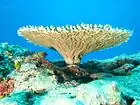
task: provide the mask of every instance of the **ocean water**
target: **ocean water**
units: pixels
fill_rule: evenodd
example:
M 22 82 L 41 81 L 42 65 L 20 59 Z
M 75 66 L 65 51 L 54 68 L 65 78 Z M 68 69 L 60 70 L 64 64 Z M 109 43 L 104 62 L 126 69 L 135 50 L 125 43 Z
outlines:
M 64 59 L 59 54 L 58 52 L 29 43 L 24 39 L 20 37 L 17 35 L 17 31 L 20 27 L 28 25 L 37 25 L 35 26 L 42 25 L 47 26 L 54 25 L 52 26 L 74 25 L 83 23 L 94 24 L 110 24 L 114 27 L 118 27 L 128 29 L 134 31 L 132 36 L 128 42 L 116 47 L 101 51 L 93 52 L 92 52 L 88 54 L 83 57 L 82 62 L 85 62 L 89 60 L 98 59 L 105 59 L 109 58 L 123 54 L 131 54 L 136 53 L 140 51 L 140 44 L 139 46 L 140 38 L 140 1 L 138 0 L 0 0 L 0 42 L 7 42 L 10 44 L 19 45 L 23 47 L 27 48 L 33 51 L 44 51 L 48 53 L 48 58 L 49 60 L 53 60 Z

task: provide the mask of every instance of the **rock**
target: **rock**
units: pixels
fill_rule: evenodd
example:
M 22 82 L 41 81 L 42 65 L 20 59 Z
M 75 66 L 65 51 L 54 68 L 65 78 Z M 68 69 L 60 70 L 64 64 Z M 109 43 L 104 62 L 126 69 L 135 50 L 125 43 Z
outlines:
M 15 89 L 20 90 L 24 90 L 24 89 L 32 91 L 38 91 L 36 92 L 40 91 L 40 92 L 44 90 L 47 91 L 48 91 L 57 86 L 57 82 L 54 76 L 53 75 L 49 76 L 48 71 L 47 69 L 41 68 L 37 68 L 35 64 L 27 63 L 26 64 L 22 64 L 20 69 L 19 72 L 12 72 L 14 73 L 10 75 L 10 77 L 15 78 L 16 82 L 15 80 Z
M 117 83 L 120 90 L 125 96 L 127 96 L 131 97 L 135 99 L 139 99 L 140 96 L 139 92 L 140 94 L 140 88 L 139 90 L 140 84 L 140 66 L 139 66 L 135 67 L 135 68 L 131 70 L 131 74 L 127 76 L 116 76 L 108 78 L 104 78 L 103 80 L 107 80 L 111 82 L 111 81 L 115 81 Z
M 134 105 L 140 105 L 140 100 L 136 100 L 131 104 Z
M 93 78 L 93 80 L 107 78 L 105 77 L 110 77 L 114 76 L 114 75 L 107 73 L 94 73 L 89 76 L 92 78 Z
M 112 74 L 119 75 L 125 75 L 130 74 L 131 70 L 135 67 L 133 64 L 125 64 L 120 67 L 112 70 Z
M 96 73 L 102 72 L 106 73 L 110 73 L 120 75 L 126 75 L 127 73 L 126 74 L 124 73 L 126 69 L 123 68 L 127 68 L 129 67 L 128 71 L 139 65 L 140 65 L 140 53 L 136 54 L 130 55 L 123 55 L 115 57 L 110 59 L 100 60 L 89 61 L 86 63 L 81 64 L 80 66 L 84 68 L 85 69 L 86 69 L 91 72 Z
M 75 103 L 77 102 L 76 101 L 67 97 L 62 95 L 57 95 L 59 96 L 56 95 L 55 97 L 51 97 L 46 95 L 44 96 L 40 97 L 42 98 L 37 98 L 36 96 L 36 98 L 33 105 L 79 105 Z
M 20 59 L 22 59 L 26 56 L 30 55 L 31 53 L 29 50 L 16 45 L 10 45 L 7 43 L 0 43 L 0 75 L 4 77 L 7 77 L 8 74 L 12 72 L 15 68 L 14 67 L 14 60 L 20 57 Z
M 99 80 L 98 81 L 80 85 L 79 86 L 74 88 L 75 87 L 69 88 L 63 88 L 61 87 L 54 90 L 52 90 L 46 94 L 42 96 L 35 96 L 33 100 L 34 100 L 34 105 L 127 105 L 125 101 L 121 96 L 121 93 L 118 88 L 114 82 L 111 82 Z
M 76 98 L 85 105 L 127 105 L 125 101 L 121 96 L 121 93 L 118 88 L 115 82 L 110 83 L 106 81 L 107 82 L 103 81 L 98 81 L 100 80 L 86 84 L 80 85 L 77 89 L 77 91 Z
M 0 100 L 0 105 L 32 105 L 32 100 L 31 102 L 32 94 L 31 93 L 24 91 L 19 91 L 21 92 L 16 92 L 7 97 Z
M 3 61 L 4 60 L 4 56 L 0 55 L 0 61 Z

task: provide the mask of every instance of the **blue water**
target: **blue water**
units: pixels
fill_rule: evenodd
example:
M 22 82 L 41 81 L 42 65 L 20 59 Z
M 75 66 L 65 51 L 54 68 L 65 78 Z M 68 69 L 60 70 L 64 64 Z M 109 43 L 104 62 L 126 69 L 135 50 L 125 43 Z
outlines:
M 82 62 L 93 59 L 104 59 L 119 55 L 124 53 L 127 54 L 131 54 L 136 53 L 140 51 L 140 44 L 139 46 L 140 38 L 140 0 L 0 0 L 0 42 L 7 42 L 10 44 L 14 44 L 22 46 L 30 49 L 33 51 L 45 51 L 49 53 L 48 58 L 49 60 L 53 60 L 62 59 L 62 58 L 57 52 L 44 48 L 35 45 L 27 42 L 22 38 L 17 35 L 17 29 L 22 26 L 29 25 L 52 25 L 56 26 L 63 25 L 73 25 L 80 24 L 81 22 L 85 23 L 100 24 L 110 24 L 114 27 L 123 27 L 127 29 L 130 29 L 134 31 L 133 35 L 129 41 L 128 42 L 116 47 L 109 49 L 97 52 L 89 53 L 90 54 L 84 56 L 82 60 Z

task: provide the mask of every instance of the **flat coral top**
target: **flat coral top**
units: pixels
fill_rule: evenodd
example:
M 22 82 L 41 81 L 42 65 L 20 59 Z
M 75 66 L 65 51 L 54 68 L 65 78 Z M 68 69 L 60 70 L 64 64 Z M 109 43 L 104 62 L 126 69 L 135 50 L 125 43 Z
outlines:
M 103 25 L 83 24 L 82 22 L 82 24 L 74 26 L 70 25 L 71 26 L 66 25 L 66 26 L 59 27 L 49 26 L 51 27 L 45 26 L 47 27 L 39 26 L 29 26 L 23 27 L 18 30 L 18 34 L 24 37 L 31 42 L 47 47 L 54 47 L 46 41 L 48 40 L 49 42 L 51 41 L 53 42 L 55 40 L 62 40 L 64 41 L 66 39 L 74 39 L 70 41 L 74 42 L 73 41 L 73 40 L 78 41 L 93 41 L 99 41 L 99 39 L 103 42 L 107 40 L 108 39 L 113 39 L 117 40 L 118 43 L 123 41 L 127 41 L 127 40 L 132 33 L 133 32 L 125 29 L 113 28 L 112 29 L 111 25 Z M 41 43 L 40 41 L 43 41 L 46 40 L 45 43 Z M 119 40 L 116 39 L 119 38 Z M 111 42 L 110 43 L 111 45 Z
M 33 31 L 45 33 L 56 33 L 54 34 L 59 33 L 70 33 L 74 32 L 78 31 L 76 32 L 83 31 L 89 31 L 96 32 L 100 31 L 109 32 L 118 32 L 127 33 L 131 33 L 131 31 L 125 29 L 113 28 L 112 27 L 112 26 L 108 24 L 104 25 L 98 24 L 100 25 L 87 24 L 83 24 L 82 22 L 82 24 L 74 26 L 70 25 L 69 27 L 68 25 L 59 27 L 49 26 L 51 27 L 45 26 L 47 27 L 41 26 L 30 26 L 30 25 L 25 27 L 21 27 L 18 31 L 19 34 L 22 34 L 23 30 L 24 32 L 27 31 L 33 32 Z

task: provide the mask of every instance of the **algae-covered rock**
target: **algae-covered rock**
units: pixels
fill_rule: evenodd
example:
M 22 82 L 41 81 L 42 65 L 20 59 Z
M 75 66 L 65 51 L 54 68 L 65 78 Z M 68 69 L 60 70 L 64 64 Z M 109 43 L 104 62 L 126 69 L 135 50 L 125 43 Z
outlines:
M 20 92 L 16 92 L 11 95 L 8 97 L 4 98 L 0 100 L 0 105 L 32 105 L 32 99 L 31 101 L 32 95 L 32 94 L 28 92 L 24 91 L 18 91 Z
M 135 100 L 132 105 L 140 105 L 140 100 Z
M 89 84 L 84 84 L 78 87 L 76 96 L 78 100 L 79 100 L 85 104 L 83 105 L 127 105 L 125 101 L 125 99 L 124 101 L 121 95 L 121 90 L 120 92 L 116 84 L 114 83 L 116 82 L 109 83 L 111 82 L 103 81 L 94 81 L 96 82 L 87 83 Z
M 95 81 L 97 82 L 93 82 L 86 84 L 80 85 L 77 87 L 67 88 L 63 87 L 63 88 L 61 87 L 54 90 L 49 91 L 47 94 L 40 96 L 35 96 L 34 99 L 34 105 L 127 105 L 124 99 L 122 98 L 121 93 L 118 88 L 114 82 L 102 81 Z
M 140 84 L 140 66 L 135 67 L 131 72 L 131 75 L 125 76 L 119 76 L 107 78 L 104 80 L 112 81 L 116 81 L 120 90 L 123 94 L 125 96 L 130 97 L 134 99 L 139 100 L 140 98 L 140 88 L 139 90 Z
M 20 58 L 24 58 L 24 57 L 29 55 L 30 54 L 32 53 L 27 49 L 23 48 L 20 46 L 14 45 L 10 45 L 7 43 L 0 43 L 0 76 L 5 77 L 11 72 L 15 69 L 14 66 L 14 60 L 20 57 Z
M 51 97 L 47 95 L 41 96 L 40 98 L 38 97 L 37 99 L 37 97 L 33 99 L 35 100 L 33 105 L 79 105 L 75 103 L 77 102 L 76 101 L 63 95 L 58 95 L 58 93 L 55 97 Z
M 45 89 L 46 91 L 50 90 L 56 86 L 57 85 L 57 81 L 56 80 L 53 76 L 54 75 L 49 76 L 49 74 L 47 68 L 46 69 L 44 68 L 45 69 L 39 68 L 37 68 L 35 64 L 27 63 L 26 64 L 22 64 L 20 69 L 19 72 L 14 71 L 10 76 L 10 77 L 15 78 L 16 82 L 15 80 L 15 88 L 18 90 L 24 90 L 24 89 L 32 91 L 38 91 L 43 89 L 43 90 Z

